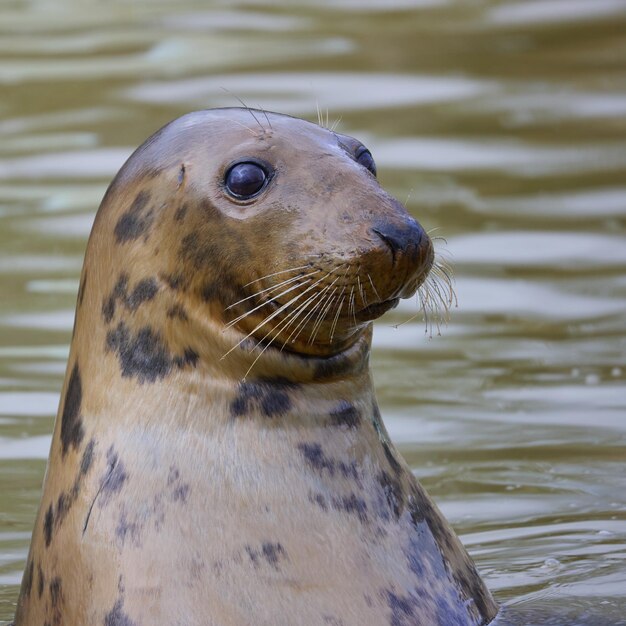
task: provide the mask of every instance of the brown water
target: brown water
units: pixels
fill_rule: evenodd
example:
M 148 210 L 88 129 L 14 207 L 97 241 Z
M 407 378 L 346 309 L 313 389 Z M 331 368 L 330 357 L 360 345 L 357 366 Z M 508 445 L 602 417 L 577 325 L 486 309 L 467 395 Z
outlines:
M 192 109 L 237 104 L 233 93 L 254 105 L 315 120 L 317 104 L 346 133 L 359 137 L 372 149 L 384 185 L 407 204 L 424 225 L 445 237 L 456 272 L 459 303 L 441 337 L 428 338 L 420 319 L 392 328 L 415 313 L 415 302 L 407 302 L 377 323 L 373 366 L 381 405 L 392 437 L 461 536 L 498 599 L 509 607 L 509 620 L 525 624 L 626 624 L 626 35 L 626 3 L 622 0 L 533 0 L 505 2 L 446 0 L 254 0 L 234 2 L 22 2 L 7 0 L 0 7 L 0 620 L 12 618 L 37 504 L 67 355 L 82 256 L 92 218 L 107 184 L 131 150 L 166 121 Z

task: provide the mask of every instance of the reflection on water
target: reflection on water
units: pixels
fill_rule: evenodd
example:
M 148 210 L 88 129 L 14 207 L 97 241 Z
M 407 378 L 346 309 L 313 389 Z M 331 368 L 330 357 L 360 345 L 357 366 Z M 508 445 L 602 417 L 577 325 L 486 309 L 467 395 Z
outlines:
M 236 95 L 252 105 L 317 119 L 317 108 L 343 131 L 362 138 L 374 152 L 383 183 L 441 238 L 438 250 L 455 264 L 459 305 L 439 337 L 435 325 L 432 340 L 419 318 L 397 327 L 416 313 L 415 301 L 406 301 L 377 324 L 373 365 L 379 395 L 390 433 L 417 474 L 451 520 L 498 598 L 508 605 L 498 624 L 626 624 L 626 338 L 626 238 L 626 85 L 624 81 L 626 6 L 621 0 L 476 0 L 271 1 L 90 4 L 40 1 L 24 4 L 5 2 L 0 10 L 0 287 L 0 622 L 12 616 L 39 494 L 67 352 L 82 255 L 94 212 L 110 179 L 135 146 L 168 120 L 194 108 L 237 105 Z

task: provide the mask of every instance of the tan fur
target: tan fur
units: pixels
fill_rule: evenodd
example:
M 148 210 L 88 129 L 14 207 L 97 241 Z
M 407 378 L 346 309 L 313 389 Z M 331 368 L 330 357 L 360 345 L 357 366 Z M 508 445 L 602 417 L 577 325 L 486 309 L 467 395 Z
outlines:
M 16 615 L 16 625 L 62 625 L 147 626 L 151 624 L 236 625 L 487 624 L 498 609 L 461 544 L 391 444 L 379 416 L 368 365 L 372 319 L 423 283 L 433 260 L 429 238 L 394 253 L 376 230 L 394 232 L 416 226 L 403 208 L 380 188 L 374 176 L 354 159 L 358 141 L 285 116 L 235 109 L 193 113 L 168 125 L 137 150 L 112 183 L 99 210 L 87 250 L 68 367 L 44 487 Z M 235 160 L 246 157 L 271 164 L 273 177 L 259 196 L 247 201 L 232 200 L 223 188 L 224 173 Z

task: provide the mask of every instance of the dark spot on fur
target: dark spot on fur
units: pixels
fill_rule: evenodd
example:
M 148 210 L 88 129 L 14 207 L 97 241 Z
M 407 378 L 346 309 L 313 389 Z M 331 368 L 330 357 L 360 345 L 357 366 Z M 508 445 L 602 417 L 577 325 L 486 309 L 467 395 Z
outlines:
M 183 288 L 186 282 L 183 274 L 161 274 L 160 277 L 172 290 L 177 291 Z
M 24 573 L 22 585 L 23 590 L 25 595 L 29 596 L 31 592 L 33 583 L 34 563 L 32 557 L 28 562 Z
M 185 203 L 184 203 L 178 207 L 175 213 L 174 217 L 175 221 L 179 222 L 183 220 L 186 214 L 188 207 L 189 206 Z
M 387 509 L 380 511 L 381 517 L 388 520 L 389 516 L 388 511 L 391 511 L 396 519 L 398 519 L 402 511 L 403 502 L 404 501 L 401 482 L 393 477 L 386 471 L 382 471 L 377 478 L 383 492 Z
M 51 503 L 44 517 L 44 534 L 46 547 L 49 547 L 52 539 L 53 525 L 54 520 L 53 513 L 53 507 Z
M 172 495 L 172 499 L 175 501 L 179 501 L 184 503 L 187 502 L 188 496 L 190 491 L 190 487 L 187 483 L 182 485 L 178 486 L 173 490 Z
M 102 306 L 102 314 L 104 319 L 107 324 L 111 322 L 115 314 L 117 301 L 123 304 L 129 311 L 134 312 L 144 303 L 153 299 L 158 292 L 159 286 L 155 278 L 151 277 L 140 281 L 136 284 L 133 290 L 128 295 L 128 285 L 129 279 L 127 274 L 122 273 L 119 277 L 111 292 L 105 299 Z
M 222 295 L 225 290 L 223 282 L 219 280 L 205 283 L 201 288 L 200 292 L 200 296 L 203 302 L 210 302 L 215 300 L 220 301 L 222 300 Z
M 175 466 L 171 466 L 168 474 L 167 485 L 170 490 L 170 499 L 175 502 L 179 502 L 186 503 L 191 489 L 190 484 L 182 482 L 179 471 Z
M 43 594 L 45 583 L 45 579 L 43 571 L 41 564 L 38 564 L 38 597 L 41 598 Z
M 280 561 L 287 558 L 287 554 L 281 543 L 264 542 L 258 550 L 248 546 L 245 547 L 246 553 L 255 567 L 259 566 L 262 559 L 276 569 L 278 569 Z
M 169 353 L 160 333 L 147 326 L 142 328 L 136 333 L 131 332 L 124 323 L 120 322 L 116 328 L 107 333 L 106 344 L 107 349 L 116 353 L 120 363 L 122 377 L 136 377 L 140 383 L 153 382 L 168 375 L 174 366 L 181 369 L 189 365 L 193 367 L 197 364 L 198 354 L 190 348 L 186 348 L 182 356 L 173 356 Z
M 324 511 L 333 510 L 346 513 L 357 516 L 362 523 L 368 522 L 368 509 L 367 504 L 364 499 L 356 496 L 356 494 L 351 494 L 347 496 L 331 496 L 327 497 L 320 493 L 314 493 L 310 492 L 308 496 L 309 501 L 319 506 Z
M 325 511 L 328 511 L 329 508 L 325 497 L 320 493 L 314 493 L 310 492 L 308 496 L 309 501 L 317 505 Z
M 183 321 L 188 321 L 188 316 L 183 306 L 179 304 L 175 304 L 167 310 L 167 317 L 171 319 L 179 319 Z
M 159 288 L 157 282 L 154 278 L 147 278 L 138 282 L 135 287 L 126 300 L 125 304 L 131 311 L 135 311 L 142 303 L 152 300 L 158 292 Z
M 127 516 L 126 511 L 121 510 L 117 525 L 115 529 L 115 534 L 123 546 L 127 539 L 131 540 L 132 544 L 138 547 L 141 545 L 141 534 L 142 528 L 137 521 L 130 521 Z
M 416 605 L 415 598 L 411 595 L 402 596 L 388 589 L 386 596 L 388 606 L 391 611 L 390 626 L 413 626 L 418 623 L 415 613 Z
M 239 384 L 237 397 L 232 401 L 230 409 L 233 417 L 238 417 L 256 410 L 266 417 L 272 417 L 283 415 L 291 409 L 291 398 L 288 391 L 297 385 L 281 378 L 275 379 L 260 379 L 256 381 L 247 381 Z
M 116 305 L 117 300 L 126 300 L 129 278 L 126 273 L 121 273 L 110 294 L 104 300 L 102 308 L 102 314 L 106 323 L 110 323 L 112 320 L 115 313 Z
M 60 577 L 54 577 L 51 582 L 49 586 L 51 601 L 53 607 L 57 607 L 62 601 L 62 582 Z
M 398 476 L 402 473 L 402 467 L 400 463 L 396 458 L 388 442 L 382 441 L 383 449 L 388 462 L 395 475 Z
M 78 303 L 79 307 L 82 306 L 84 298 L 87 278 L 87 271 L 85 270 L 83 274 L 83 276 L 79 286 L 78 295 Z
M 274 543 L 266 542 L 262 544 L 262 551 L 263 555 L 267 562 L 277 567 L 279 560 L 286 557 L 286 553 L 284 549 L 280 543 Z
M 437 608 L 437 618 L 438 624 L 446 624 L 446 626 L 465 626 L 468 622 L 469 611 L 465 610 L 460 603 L 456 605 L 452 603 L 450 599 L 446 597 L 442 598 L 438 596 L 435 600 Z
M 123 610 L 123 602 L 122 598 L 119 598 L 110 612 L 105 615 L 104 626 L 136 626 L 136 624 Z
M 102 314 L 103 318 L 107 324 L 111 322 L 114 316 L 115 312 L 115 300 L 111 297 L 107 297 L 103 303 L 102 308 Z
M 219 234 L 212 235 L 208 232 L 193 232 L 183 237 L 179 251 L 179 257 L 183 263 L 190 267 L 188 271 L 201 271 L 215 278 L 204 282 L 198 288 L 198 295 L 205 302 L 215 301 L 225 306 L 230 306 L 248 296 L 244 289 L 240 286 L 237 274 L 231 270 L 237 267 L 243 258 L 249 258 L 251 254 L 245 241 L 238 233 L 229 231 L 225 224 L 219 224 Z M 235 315 L 239 313 L 233 309 L 231 313 Z M 211 269 L 210 273 L 206 272 L 207 268 Z
M 325 455 L 319 443 L 302 443 L 297 446 L 304 457 L 308 465 L 319 473 L 326 471 L 333 477 L 337 472 L 345 478 L 359 480 L 358 471 L 355 462 L 347 463 L 343 461 L 338 461 L 330 458 Z
M 485 618 L 491 616 L 495 609 L 492 598 L 477 571 L 473 562 L 463 548 L 447 523 L 438 512 L 421 486 L 415 481 L 408 499 L 407 506 L 414 528 L 407 552 L 408 564 L 412 571 L 419 577 L 420 566 L 417 562 L 423 558 L 424 546 L 429 539 L 433 542 L 429 553 L 439 554 L 439 558 L 430 564 L 439 569 L 439 576 L 452 577 L 456 582 L 462 597 L 473 600 L 479 613 Z M 455 554 L 459 557 L 453 560 L 443 558 L 444 553 Z M 448 604 L 448 614 L 452 610 Z
M 334 509 L 343 511 L 357 516 L 361 522 L 367 522 L 367 505 L 364 499 L 358 497 L 354 494 L 350 494 L 349 496 L 344 496 L 332 498 L 331 502 Z
M 177 356 L 173 357 L 173 364 L 180 369 L 182 369 L 188 365 L 194 368 L 197 364 L 199 357 L 198 353 L 189 347 L 184 350 L 183 356 Z
M 95 440 L 91 439 L 84 450 L 78 472 L 72 487 L 66 491 L 61 491 L 57 499 L 56 507 L 51 504 L 46 515 L 45 521 L 46 545 L 51 541 L 54 529 L 61 526 L 69 513 L 70 509 L 77 499 L 81 489 L 82 479 L 89 471 L 91 467 L 93 459 L 93 452 L 95 445 Z M 48 535 L 49 533 L 50 541 L 48 541 Z
M 79 446 L 83 438 L 84 434 L 80 412 L 82 397 L 82 386 L 78 363 L 75 364 L 71 374 L 65 396 L 61 425 L 61 433 L 62 455 L 64 457 L 71 445 L 75 450 Z
M 80 477 L 85 476 L 89 471 L 92 465 L 95 445 L 95 440 L 91 439 L 85 448 L 81 461 L 80 468 Z
M 268 390 L 261 401 L 261 408 L 262 412 L 265 416 L 272 417 L 276 415 L 281 415 L 287 412 L 291 406 L 291 400 L 288 394 L 283 390 Z
M 122 215 L 115 226 L 114 233 L 118 244 L 137 239 L 143 234 L 147 232 L 151 225 L 153 220 L 153 215 L 151 210 L 146 211 L 144 210 L 150 199 L 150 193 L 143 191 L 138 194 L 129 210 Z
M 51 622 L 52 626 L 61 626 L 62 622 L 62 611 L 64 600 L 62 586 L 62 582 L 60 577 L 56 577 L 51 580 L 49 586 L 50 600 L 51 604 L 52 618 Z
M 70 494 L 65 492 L 61 492 L 58 498 L 56 508 L 55 522 L 55 526 L 60 526 L 67 515 L 67 514 L 72 503 Z
M 298 448 L 304 457 L 309 466 L 319 472 L 326 470 L 333 476 L 335 471 L 335 466 L 333 461 L 327 458 L 323 452 L 321 445 L 317 443 L 307 444 L 309 443 L 300 443 Z
M 119 458 L 112 445 L 107 451 L 107 471 L 101 480 L 99 501 L 101 506 L 106 505 L 112 496 L 121 490 L 128 477 L 124 464 Z
M 335 409 L 330 413 L 331 423 L 337 426 L 344 426 L 351 429 L 357 427 L 360 421 L 360 415 L 357 409 L 349 402 L 345 401 L 341 401 Z

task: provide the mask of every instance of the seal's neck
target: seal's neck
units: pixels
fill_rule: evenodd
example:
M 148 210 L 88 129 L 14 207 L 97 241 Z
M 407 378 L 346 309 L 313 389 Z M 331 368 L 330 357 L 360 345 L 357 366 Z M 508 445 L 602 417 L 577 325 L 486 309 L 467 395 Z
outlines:
M 332 419 L 349 424 L 353 410 L 347 405 L 356 401 L 359 416 L 371 416 L 377 412 L 369 368 L 372 328 L 367 325 L 351 346 L 336 354 L 326 357 L 302 355 L 252 341 L 248 338 L 189 307 L 186 324 L 176 324 L 162 331 L 153 328 L 143 310 L 105 328 L 104 333 L 91 331 L 91 327 L 79 314 L 68 373 L 77 367 L 85 388 L 85 411 L 105 419 L 114 415 L 134 429 L 165 421 L 186 428 L 210 430 L 245 416 L 254 419 L 272 418 L 273 425 L 277 426 L 282 416 L 286 423 L 318 424 Z M 104 356 L 99 347 L 105 344 Z

